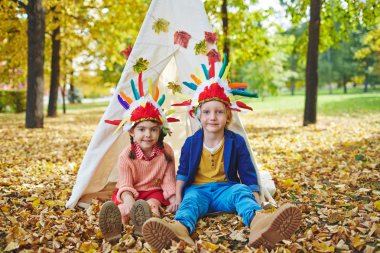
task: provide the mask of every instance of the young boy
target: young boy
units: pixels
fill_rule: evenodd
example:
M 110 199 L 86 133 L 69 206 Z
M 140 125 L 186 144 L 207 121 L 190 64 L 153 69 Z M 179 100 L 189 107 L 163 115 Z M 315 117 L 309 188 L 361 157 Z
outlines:
M 239 108 L 252 109 L 240 101 L 231 102 L 232 95 L 255 96 L 236 84 L 228 84 L 224 74 L 225 65 L 217 77 L 214 77 L 214 65 L 209 72 L 204 71 L 207 80 L 199 85 L 186 83 L 184 84 L 196 91 L 191 103 L 192 111 L 200 122 L 202 128 L 186 140 L 182 148 L 179 168 L 177 173 L 176 202 L 181 203 L 173 222 L 169 222 L 156 218 L 149 219 L 143 226 L 143 236 L 148 243 L 159 251 L 171 245 L 171 240 L 183 240 L 192 246 L 194 242 L 190 236 L 194 231 L 198 219 L 210 212 L 220 211 L 225 212 L 237 212 L 242 219 L 245 225 L 250 227 L 250 234 L 248 246 L 256 247 L 263 245 L 268 248 L 273 248 L 277 242 L 290 237 L 299 227 L 301 220 L 301 213 L 295 205 L 285 204 L 273 213 L 266 213 L 260 212 L 258 179 L 248 149 L 242 136 L 226 129 L 232 117 L 231 110 L 241 111 Z M 200 79 L 194 77 L 195 81 Z

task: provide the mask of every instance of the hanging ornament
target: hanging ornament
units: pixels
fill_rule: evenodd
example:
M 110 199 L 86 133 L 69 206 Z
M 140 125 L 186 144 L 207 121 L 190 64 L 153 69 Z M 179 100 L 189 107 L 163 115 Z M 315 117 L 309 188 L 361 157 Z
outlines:
M 210 44 L 215 44 L 216 40 L 217 42 L 218 37 L 217 33 L 211 32 L 205 32 L 205 41 Z
M 186 48 L 187 48 L 189 40 L 190 40 L 191 36 L 191 35 L 184 31 L 176 31 L 174 34 L 174 44 L 178 44 L 183 47 Z
M 195 53 L 196 55 L 201 54 L 205 55 L 206 54 L 208 49 L 207 46 L 206 42 L 207 41 L 203 40 L 201 41 L 194 46 Z
M 168 84 L 168 88 L 171 89 L 173 94 L 178 93 L 182 93 L 182 89 L 180 85 L 175 82 L 169 82 Z
M 148 60 L 144 59 L 142 57 L 138 59 L 133 67 L 133 68 L 136 73 L 140 73 L 144 71 L 148 68 L 149 62 Z
M 161 32 L 168 32 L 169 28 L 170 22 L 163 18 L 159 18 L 153 23 L 152 28 L 155 32 L 155 33 L 159 34 Z
M 220 62 L 221 61 L 221 57 L 219 53 L 215 49 L 211 49 L 207 54 L 209 65 L 211 65 L 216 62 Z
M 130 55 L 133 48 L 133 45 L 129 45 L 128 47 L 121 52 L 125 57 L 127 59 L 128 59 Z

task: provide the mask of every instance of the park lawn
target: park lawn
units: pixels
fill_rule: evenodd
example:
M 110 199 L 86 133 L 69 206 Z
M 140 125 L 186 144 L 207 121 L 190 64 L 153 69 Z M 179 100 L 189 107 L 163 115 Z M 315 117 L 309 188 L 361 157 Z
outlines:
M 380 93 L 355 94 L 322 94 L 317 97 L 317 111 L 318 115 L 327 115 L 331 116 L 348 114 L 352 115 L 375 112 L 380 112 Z M 294 96 L 286 95 L 280 96 L 273 96 L 262 99 L 259 98 L 249 103 L 254 109 L 254 111 L 261 112 L 294 112 L 296 113 L 303 112 L 305 104 L 305 99 L 304 95 L 296 95 Z
M 278 203 L 293 202 L 303 211 L 303 223 L 290 240 L 280 243 L 273 252 L 361 252 L 376 252 L 379 248 L 380 226 L 380 156 L 380 113 L 378 108 L 369 103 L 371 96 L 378 102 L 378 95 L 370 94 L 362 96 L 351 95 L 320 97 L 321 106 L 333 106 L 325 113 L 319 112 L 317 125 L 302 127 L 302 96 L 285 96 L 252 103 L 255 110 L 241 116 L 257 162 L 260 168 L 270 171 L 277 188 L 275 198 Z M 36 251 L 83 252 L 111 251 L 128 252 L 149 252 L 149 247 L 142 239 L 131 235 L 132 226 L 125 226 L 122 240 L 112 245 L 103 240 L 98 225 L 97 219 L 102 202 L 94 200 L 89 209 L 66 209 L 64 205 L 70 195 L 83 157 L 92 136 L 106 107 L 102 105 L 94 108 L 78 108 L 56 118 L 45 118 L 44 129 L 24 129 L 24 114 L 0 114 L 1 159 L 0 164 L 0 251 L 19 251 L 32 252 Z M 264 252 L 263 250 L 245 248 L 250 233 L 237 215 L 225 214 L 214 218 L 208 217 L 200 221 L 193 236 L 204 252 Z M 362 105 L 353 111 L 344 112 L 343 100 L 353 107 L 361 101 Z M 168 252 L 176 252 L 184 245 L 175 243 Z M 191 252 L 195 248 L 188 247 L 186 251 Z M 165 214 L 170 219 L 174 216 Z

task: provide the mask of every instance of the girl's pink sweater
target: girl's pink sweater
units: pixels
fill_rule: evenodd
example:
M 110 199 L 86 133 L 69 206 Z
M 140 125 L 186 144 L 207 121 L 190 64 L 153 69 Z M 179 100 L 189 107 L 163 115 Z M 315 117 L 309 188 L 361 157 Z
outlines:
M 164 153 L 161 153 L 149 161 L 137 159 L 130 159 L 129 155 L 131 148 L 130 146 L 123 150 L 119 157 L 119 179 L 116 187 L 119 189 L 117 193 L 117 200 L 122 202 L 121 195 L 124 191 L 128 191 L 133 194 L 134 198 L 138 197 L 140 191 L 146 191 L 158 189 L 162 189 L 165 200 L 176 194 L 175 193 L 175 184 L 176 180 L 175 175 L 175 165 L 173 151 L 171 147 L 168 144 L 164 143 L 165 150 L 172 158 L 171 162 L 166 161 Z

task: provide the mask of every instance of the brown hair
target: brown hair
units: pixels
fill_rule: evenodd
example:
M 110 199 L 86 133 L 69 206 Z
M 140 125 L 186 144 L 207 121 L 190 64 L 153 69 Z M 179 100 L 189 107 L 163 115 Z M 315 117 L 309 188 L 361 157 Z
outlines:
M 172 162 L 173 160 L 171 156 L 164 150 L 164 143 L 163 141 L 166 135 L 161 128 L 159 137 L 157 143 L 157 144 L 160 150 L 163 150 L 164 155 L 167 162 Z M 129 158 L 134 160 L 135 158 L 136 160 L 136 154 L 134 149 L 131 149 L 129 154 Z M 132 135 L 130 135 L 130 141 L 132 147 L 134 144 L 134 139 Z M 137 124 L 130 130 L 132 130 L 139 124 Z M 153 121 L 151 122 L 155 122 L 157 121 Z

